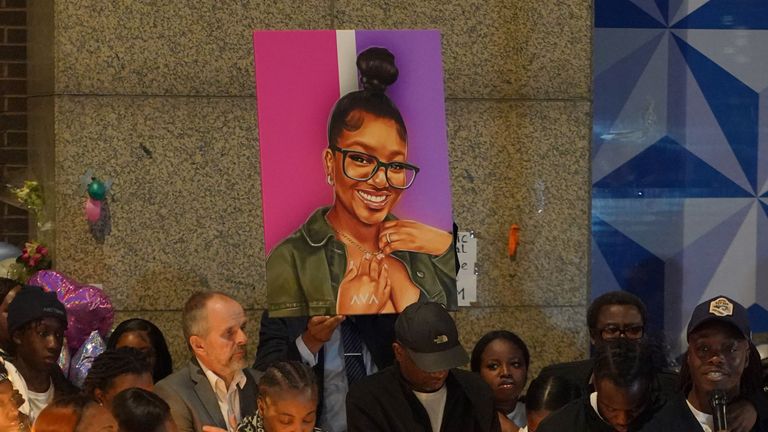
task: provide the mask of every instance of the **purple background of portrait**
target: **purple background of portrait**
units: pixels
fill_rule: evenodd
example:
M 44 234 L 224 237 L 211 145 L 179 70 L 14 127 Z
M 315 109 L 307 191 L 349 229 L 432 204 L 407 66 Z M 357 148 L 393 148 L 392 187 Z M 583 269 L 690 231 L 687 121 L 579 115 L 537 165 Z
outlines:
M 330 63 L 337 63 L 337 52 L 329 49 L 329 31 L 265 32 L 254 32 L 254 41 L 261 155 L 265 242 L 267 252 L 299 227 L 316 208 L 333 204 L 332 190 L 325 182 L 321 155 L 327 146 L 326 127 L 331 108 L 339 97 L 338 68 L 334 77 Z M 448 231 L 452 230 L 451 190 L 446 128 L 440 34 L 437 30 L 389 30 L 385 31 L 355 31 L 357 54 L 371 46 L 385 47 L 393 53 L 400 73 L 397 82 L 386 91 L 402 112 L 408 131 L 408 160 L 421 168 L 413 186 L 405 192 L 393 212 L 399 219 L 413 219 Z M 308 106 L 319 107 L 313 109 L 314 118 L 304 117 Z

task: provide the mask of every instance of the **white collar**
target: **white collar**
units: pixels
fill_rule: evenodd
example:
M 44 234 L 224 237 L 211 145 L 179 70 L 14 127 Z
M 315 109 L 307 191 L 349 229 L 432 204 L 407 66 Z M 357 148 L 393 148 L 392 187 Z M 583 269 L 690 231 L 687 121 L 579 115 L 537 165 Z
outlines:
M 205 375 L 214 391 L 218 395 L 221 390 L 225 396 L 237 389 L 241 389 L 245 386 L 246 380 L 246 376 L 242 370 L 238 370 L 228 388 L 227 388 L 224 380 L 214 372 L 205 366 L 201 360 L 197 359 L 198 363 Z

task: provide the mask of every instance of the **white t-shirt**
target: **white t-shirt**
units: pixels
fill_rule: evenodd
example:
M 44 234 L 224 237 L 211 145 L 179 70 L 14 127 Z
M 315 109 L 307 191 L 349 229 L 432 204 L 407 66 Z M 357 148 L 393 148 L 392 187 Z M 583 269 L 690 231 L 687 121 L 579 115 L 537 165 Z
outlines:
M 47 391 L 42 393 L 33 392 L 27 389 L 27 393 L 23 395 L 29 405 L 29 411 L 30 421 L 33 422 L 39 414 L 49 403 L 53 401 L 54 393 L 54 387 L 52 382 L 51 382 Z
M 429 417 L 433 432 L 439 432 L 441 427 L 447 396 L 447 388 L 444 384 L 441 389 L 435 392 L 429 393 L 425 393 L 413 391 L 414 394 L 424 407 Z
M 696 419 L 702 427 L 705 432 L 713 432 L 714 428 L 714 420 L 713 415 L 707 414 L 698 410 L 687 400 L 686 401 L 689 408 Z

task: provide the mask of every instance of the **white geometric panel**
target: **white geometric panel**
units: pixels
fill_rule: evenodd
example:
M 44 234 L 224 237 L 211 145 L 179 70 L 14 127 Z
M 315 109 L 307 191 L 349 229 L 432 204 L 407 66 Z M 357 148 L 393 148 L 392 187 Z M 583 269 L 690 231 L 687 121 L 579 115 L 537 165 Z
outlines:
M 686 247 L 696 240 L 700 238 L 721 223 L 745 207 L 754 203 L 754 198 L 690 198 L 684 200 L 683 207 L 683 247 Z
M 765 72 L 768 68 L 768 30 L 749 30 L 741 29 L 735 30 L 713 29 L 688 29 L 673 31 L 696 49 L 755 91 L 760 92 L 768 87 L 768 76 Z
M 593 184 L 662 138 L 667 132 L 667 120 L 668 34 L 665 34 L 641 75 L 617 118 L 608 131 L 602 136 L 604 143 L 593 159 L 592 166 Z
M 711 278 L 705 290 L 696 297 L 696 291 L 685 290 L 682 294 L 680 312 L 688 318 L 696 305 L 718 295 L 724 294 L 737 301 L 747 307 L 755 302 L 756 296 L 756 242 L 758 209 L 756 200 L 752 199 L 751 207 L 737 233 L 730 244 L 715 273 Z M 684 253 L 681 265 L 685 274 L 695 275 L 699 272 L 708 270 L 699 268 L 700 261 L 688 259 Z M 676 340 L 677 344 L 673 348 L 672 352 L 682 352 L 687 345 L 685 330 L 687 319 L 685 319 L 681 330 Z M 686 286 L 684 281 L 681 286 Z
M 764 91 L 759 95 L 758 130 L 758 143 L 757 166 L 758 170 L 757 175 L 757 184 L 758 196 L 768 193 L 768 91 Z
M 629 0 L 636 5 L 655 19 L 661 24 L 665 24 L 665 21 L 654 0 Z
M 753 198 L 662 198 L 658 199 L 593 199 L 593 213 L 626 236 L 653 254 L 663 259 L 673 256 L 727 219 L 754 202 Z
M 674 17 L 670 21 L 669 25 L 672 26 L 682 19 L 686 17 L 696 10 L 710 1 L 711 0 L 672 0 L 669 5 L 670 11 L 670 17 L 674 12 Z
M 757 200 L 753 200 L 752 207 L 748 214 L 715 273 L 699 301 L 705 300 L 720 294 L 726 294 L 733 299 L 746 306 L 751 305 L 756 302 L 757 234 L 757 227 L 758 211 L 762 211 Z M 695 271 L 695 267 L 689 267 L 689 271 Z
M 684 74 L 684 89 L 677 89 L 684 92 L 683 100 L 676 103 L 685 103 L 685 124 L 670 130 L 670 136 L 698 157 L 747 191 L 753 191 L 722 130 L 688 65 L 682 59 L 682 55 L 675 43 L 669 55 L 675 58 L 674 64 L 681 65 L 685 71 L 677 71 Z
M 666 30 L 664 29 L 642 29 L 620 28 L 595 28 L 593 39 L 593 74 L 596 77 L 620 60 L 629 56 L 636 50 Z
M 609 265 L 606 261 L 599 247 L 592 237 L 592 260 L 591 275 L 593 287 L 593 296 L 599 295 L 610 291 L 621 290 L 621 287 L 615 277 Z M 595 289 L 600 289 L 599 293 L 595 292 Z

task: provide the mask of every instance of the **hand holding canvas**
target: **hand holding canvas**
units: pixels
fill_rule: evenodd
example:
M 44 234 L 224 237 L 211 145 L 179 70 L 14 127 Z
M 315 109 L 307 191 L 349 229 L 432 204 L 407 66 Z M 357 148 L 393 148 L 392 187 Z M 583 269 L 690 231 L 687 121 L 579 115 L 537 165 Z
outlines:
M 307 323 L 307 328 L 302 335 L 302 339 L 307 347 L 313 354 L 317 354 L 325 343 L 329 341 L 334 331 L 345 318 L 343 315 L 336 315 L 334 316 L 318 316 L 310 317 Z

